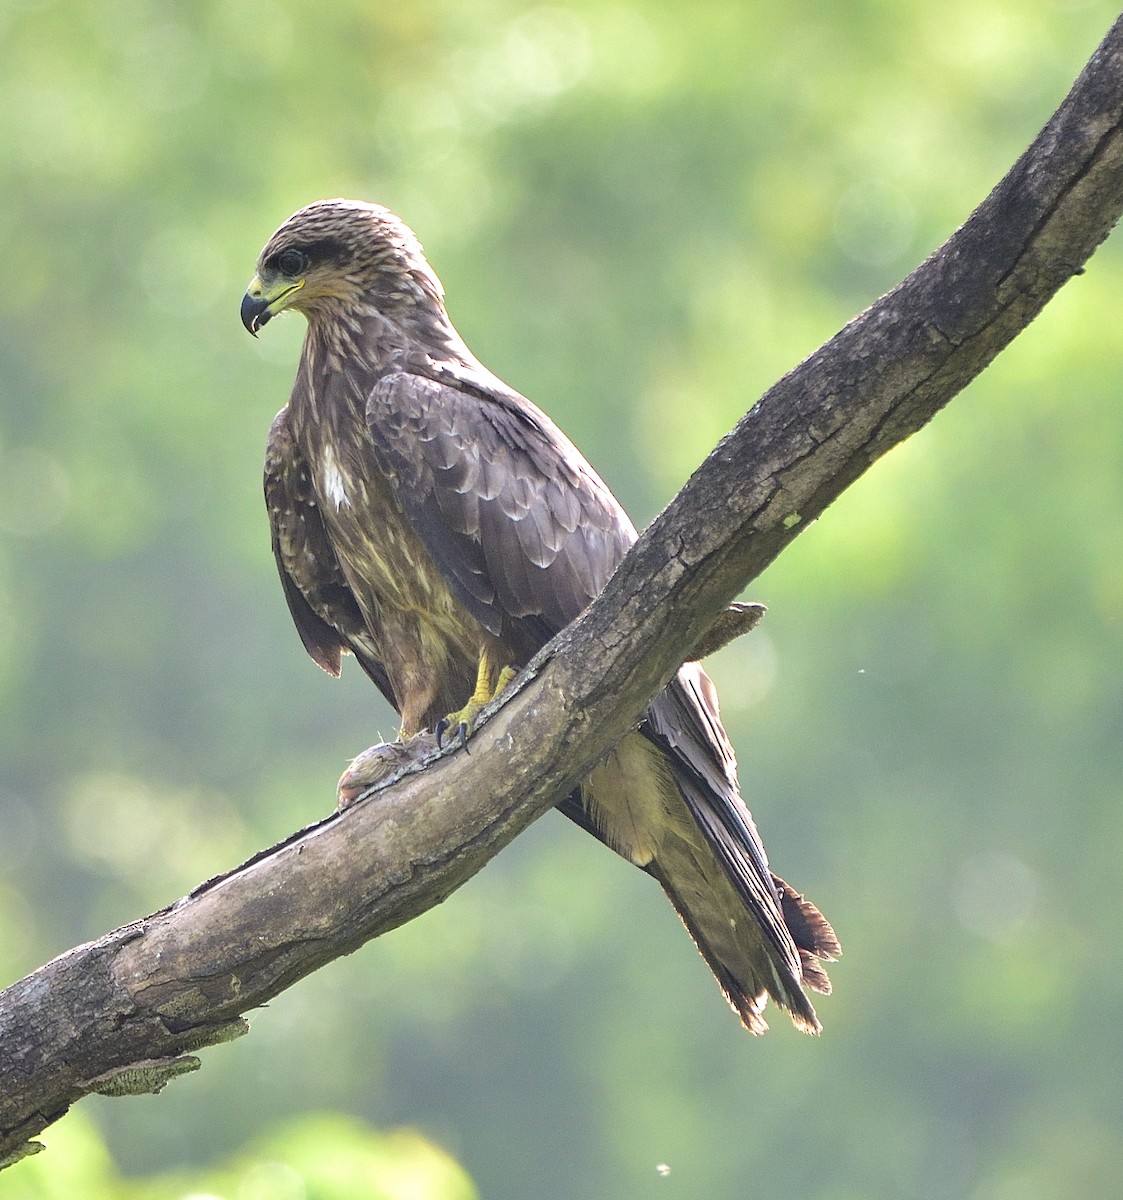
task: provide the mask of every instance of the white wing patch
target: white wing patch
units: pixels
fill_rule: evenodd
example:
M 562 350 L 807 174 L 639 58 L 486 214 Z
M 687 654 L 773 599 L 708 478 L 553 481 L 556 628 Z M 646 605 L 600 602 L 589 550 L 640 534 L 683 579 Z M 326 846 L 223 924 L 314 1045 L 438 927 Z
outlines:
M 324 451 L 322 458 L 323 478 L 323 489 L 327 499 L 333 502 L 338 512 L 344 506 L 351 507 L 345 488 L 344 480 L 332 448 L 328 446 Z

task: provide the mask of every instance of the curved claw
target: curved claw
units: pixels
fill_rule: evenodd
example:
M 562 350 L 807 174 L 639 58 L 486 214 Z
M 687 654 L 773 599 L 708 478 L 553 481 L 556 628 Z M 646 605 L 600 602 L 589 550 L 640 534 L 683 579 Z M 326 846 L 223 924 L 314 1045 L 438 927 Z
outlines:
M 459 713 L 450 714 L 437 722 L 434 731 L 438 748 L 444 749 L 444 736 L 455 726 L 456 732 L 455 739 L 466 752 L 470 753 L 468 746 L 468 737 L 470 730 L 470 722 L 474 721 L 475 714 L 465 716 L 471 704 Z
M 462 709 L 448 714 L 436 723 L 434 730 L 438 747 L 443 748 L 445 735 L 452 729 L 456 728 L 456 739 L 462 748 L 468 751 L 468 740 L 482 709 L 517 676 L 515 668 L 506 665 L 500 672 L 494 686 L 490 682 L 493 667 L 486 656 L 481 657 L 475 690 Z

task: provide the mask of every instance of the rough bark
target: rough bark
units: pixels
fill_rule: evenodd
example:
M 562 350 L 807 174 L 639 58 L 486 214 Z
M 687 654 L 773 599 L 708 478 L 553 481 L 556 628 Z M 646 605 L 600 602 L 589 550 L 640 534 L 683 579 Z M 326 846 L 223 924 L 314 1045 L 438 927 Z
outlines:
M 11 1162 L 36 1146 L 28 1141 L 84 1093 L 151 1091 L 198 1063 L 191 1051 L 245 1031 L 241 1014 L 263 1003 L 301 977 L 443 900 L 576 783 L 637 720 L 645 705 L 713 624 L 724 606 L 881 454 L 923 426 L 1015 336 L 1092 253 L 1123 212 L 1123 22 L 1121 17 L 1040 136 L 962 228 L 917 270 L 768 391 L 714 451 L 628 556 L 593 606 L 544 650 L 473 737 L 471 755 L 456 750 L 386 781 L 373 796 L 296 834 L 162 911 L 61 956 L 0 994 L 0 1158 Z

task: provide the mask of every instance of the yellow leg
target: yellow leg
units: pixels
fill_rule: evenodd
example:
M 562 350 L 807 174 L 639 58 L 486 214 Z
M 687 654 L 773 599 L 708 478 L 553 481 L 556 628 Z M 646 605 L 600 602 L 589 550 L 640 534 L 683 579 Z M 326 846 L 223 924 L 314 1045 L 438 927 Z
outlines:
M 484 648 L 480 653 L 475 687 L 465 706 L 461 710 L 449 714 L 438 724 L 436 732 L 439 745 L 446 733 L 454 729 L 461 744 L 466 746 L 467 738 L 482 708 L 499 694 L 518 674 L 514 667 L 505 664 L 496 676 L 497 663 Z
M 493 698 L 495 690 L 492 686 L 491 681 L 494 667 L 489 654 L 484 650 L 480 652 L 475 687 L 466 707 L 476 706 L 481 707 Z

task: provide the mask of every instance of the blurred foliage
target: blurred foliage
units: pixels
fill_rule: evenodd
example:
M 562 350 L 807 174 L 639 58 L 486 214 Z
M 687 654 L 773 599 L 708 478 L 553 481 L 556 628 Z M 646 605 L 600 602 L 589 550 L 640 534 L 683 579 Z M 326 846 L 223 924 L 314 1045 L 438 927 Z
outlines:
M 356 1200 L 476 1200 L 477 1194 L 465 1174 L 450 1158 L 417 1134 L 406 1130 L 384 1135 L 372 1134 L 352 1119 L 328 1115 L 294 1119 L 258 1139 L 227 1162 L 140 1179 L 125 1180 L 115 1167 L 95 1129 L 79 1113 L 72 1113 L 43 1136 L 49 1153 L 27 1158 L 10 1170 L 4 1193 L 6 1200 L 67 1200 L 78 1195 L 84 1200 Z
M 192 885 L 331 807 L 337 771 L 395 720 L 354 669 L 337 685 L 315 671 L 293 634 L 274 574 L 258 480 L 265 429 L 290 387 L 302 326 L 294 317 L 248 340 L 236 310 L 260 245 L 284 216 L 312 198 L 342 194 L 388 202 L 416 228 L 446 284 L 452 316 L 485 362 L 556 416 L 643 524 L 762 390 L 919 261 L 962 221 L 1045 121 L 1117 13 L 1105 0 L 855 0 L 847 5 L 756 0 L 591 0 L 301 4 L 294 0 L 0 0 L 0 698 L 0 977 L 13 980 L 55 953 L 170 901 Z M 742 1033 L 657 889 L 558 817 L 547 817 L 446 905 L 300 984 L 253 1019 L 253 1036 L 205 1054 L 203 1070 L 154 1099 L 83 1101 L 42 1155 L 0 1176 L 0 1197 L 256 1195 L 335 1197 L 325 1173 L 386 1159 L 417 1165 L 414 1192 L 352 1180 L 346 1195 L 426 1197 L 425 1171 L 453 1171 L 411 1136 L 287 1122 L 318 1109 L 421 1130 L 459 1158 L 489 1200 L 585 1197 L 1050 1200 L 1112 1194 L 1123 1169 L 1123 978 L 1106 938 L 1123 917 L 1119 804 L 1123 746 L 1123 346 L 1118 317 L 1123 261 L 1116 238 L 965 396 L 853 488 L 750 591 L 771 606 L 764 628 L 712 660 L 748 794 L 778 869 L 824 907 L 847 946 L 817 1041 L 778 1027 L 761 1042 Z

